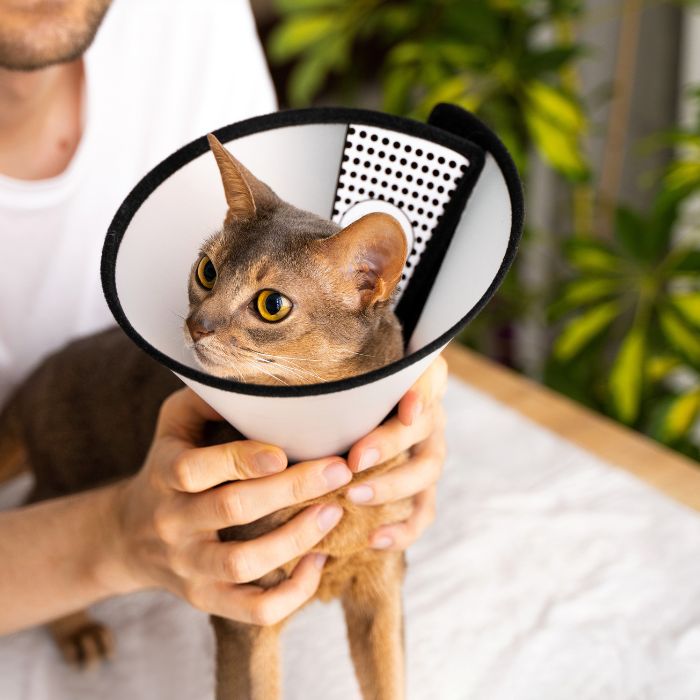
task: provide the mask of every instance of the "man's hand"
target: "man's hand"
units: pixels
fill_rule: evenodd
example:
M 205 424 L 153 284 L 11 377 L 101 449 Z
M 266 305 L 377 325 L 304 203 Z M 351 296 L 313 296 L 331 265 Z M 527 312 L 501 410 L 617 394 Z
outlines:
M 301 463 L 286 471 L 287 458 L 281 448 L 253 441 L 242 441 L 202 448 L 195 447 L 205 421 L 222 419 L 188 388 L 173 394 L 163 405 L 151 449 L 141 472 L 125 482 L 117 498 L 119 551 L 114 558 L 127 564 L 122 568 L 123 590 L 163 586 L 208 613 L 264 626 L 281 621 L 313 596 L 318 586 L 325 557 L 308 553 L 342 518 L 342 508 L 337 505 L 309 506 L 284 525 L 250 541 L 219 542 L 218 529 L 249 523 L 278 510 L 325 494 L 347 484 L 353 475 L 341 457 L 332 457 Z M 268 590 L 249 583 L 296 558 L 302 557 L 290 578 Z
M 434 519 L 435 509 L 435 485 L 440 475 L 445 457 L 444 412 L 441 403 L 447 384 L 447 362 L 440 356 L 404 396 L 398 405 L 398 415 L 380 426 L 353 446 L 348 456 L 348 464 L 355 473 L 390 459 L 408 449 L 411 456 L 407 462 L 376 478 L 349 489 L 347 497 L 358 503 L 374 505 L 413 496 L 414 508 L 412 515 L 404 522 L 383 526 L 374 532 L 370 539 L 370 546 L 379 549 L 405 549 L 417 539 Z
M 151 449 L 142 470 L 115 492 L 118 537 L 113 539 L 117 550 L 111 560 L 122 562 L 123 566 L 102 572 L 123 592 L 146 587 L 164 587 L 206 612 L 254 624 L 272 625 L 288 616 L 314 595 L 320 580 L 324 557 L 307 553 L 341 520 L 342 508 L 336 505 L 311 505 L 279 528 L 250 541 L 220 542 L 216 531 L 231 526 L 249 523 L 276 511 L 323 495 L 350 483 L 353 474 L 410 449 L 411 459 L 390 472 L 350 489 L 348 496 L 358 502 L 374 505 L 413 496 L 415 505 L 412 515 L 404 522 L 381 527 L 371 536 L 370 547 L 403 549 L 413 542 L 434 518 L 435 485 L 444 462 L 444 417 L 440 401 L 446 387 L 446 362 L 439 357 L 400 401 L 397 415 L 353 445 L 346 464 L 339 456 L 299 463 L 288 471 L 286 454 L 276 446 L 245 440 L 210 447 L 196 448 L 204 423 L 221 417 L 188 388 L 175 393 L 163 404 Z M 297 557 L 302 557 L 289 579 L 267 590 L 250 583 Z

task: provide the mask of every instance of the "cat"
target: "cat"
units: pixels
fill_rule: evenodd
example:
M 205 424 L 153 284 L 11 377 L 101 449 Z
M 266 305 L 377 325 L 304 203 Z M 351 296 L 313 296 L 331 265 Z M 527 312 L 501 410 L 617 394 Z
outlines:
M 402 328 L 391 307 L 392 295 L 400 278 L 407 252 L 404 234 L 396 219 L 384 214 L 370 214 L 344 228 L 288 204 L 254 176 L 210 134 L 209 141 L 219 169 L 228 208 L 222 228 L 205 242 L 192 266 L 188 281 L 189 311 L 182 332 L 198 364 L 211 375 L 262 384 L 300 384 L 327 381 L 364 373 L 403 356 Z M 36 476 L 31 502 L 91 488 L 135 473 L 144 460 L 163 399 L 182 386 L 180 379 L 137 348 L 118 328 L 73 342 L 43 362 L 14 395 L 0 417 L 0 456 L 21 454 Z M 315 599 L 342 599 L 352 656 L 364 700 L 400 700 L 404 694 L 401 588 L 405 565 L 403 553 L 368 549 L 369 534 L 380 525 L 407 519 L 413 506 L 410 499 L 373 507 L 357 506 L 345 498 L 346 486 L 321 498 L 277 512 L 247 525 L 220 530 L 220 540 L 249 540 L 282 525 L 311 503 L 340 503 L 345 517 L 313 550 L 328 555 Z M 280 696 L 278 637 L 283 623 L 262 628 L 212 616 L 217 645 L 217 700 L 274 700 Z M 108 630 L 79 612 L 51 625 L 64 654 L 78 663 L 109 652 L 112 644 Z M 352 485 L 391 469 L 408 459 L 406 453 L 355 476 Z M 213 423 L 206 445 L 241 438 L 232 427 Z M 264 587 L 274 586 L 289 575 L 297 561 L 293 561 L 255 582 Z

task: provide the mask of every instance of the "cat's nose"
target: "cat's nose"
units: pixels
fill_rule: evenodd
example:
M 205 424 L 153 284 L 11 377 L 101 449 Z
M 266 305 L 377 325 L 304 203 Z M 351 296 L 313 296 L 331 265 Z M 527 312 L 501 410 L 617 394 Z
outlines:
M 214 328 L 212 323 L 206 319 L 202 320 L 191 317 L 186 319 L 186 324 L 190 334 L 194 342 L 198 341 L 214 332 Z

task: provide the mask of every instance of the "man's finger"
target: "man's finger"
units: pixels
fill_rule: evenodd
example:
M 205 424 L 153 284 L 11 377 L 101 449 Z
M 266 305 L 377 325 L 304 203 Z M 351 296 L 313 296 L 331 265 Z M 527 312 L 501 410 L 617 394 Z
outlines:
M 332 457 L 297 464 L 292 468 L 265 478 L 224 484 L 217 488 L 196 495 L 183 505 L 182 520 L 193 531 L 207 532 L 231 526 L 249 523 L 276 511 L 320 497 L 349 483 L 353 474 L 339 457 Z
M 420 415 L 414 424 L 407 426 L 396 417 L 390 419 L 353 445 L 348 455 L 348 466 L 355 472 L 362 471 L 394 457 L 418 443 L 424 441 L 433 430 L 443 408 L 438 404 L 431 407 Z
M 279 623 L 307 602 L 315 593 L 319 586 L 325 556 L 318 554 L 309 554 L 301 559 L 288 579 L 271 588 L 267 589 L 252 585 L 244 585 L 218 584 L 210 589 L 204 601 L 204 608 L 216 615 L 259 626 L 269 626 Z
M 342 508 L 337 505 L 316 505 L 308 508 L 280 527 L 256 538 L 247 541 L 215 542 L 197 543 L 197 548 L 193 551 L 191 563 L 193 570 L 216 579 L 237 583 L 247 583 L 258 579 L 275 569 L 309 552 L 340 520 L 343 514 Z
M 348 499 L 358 504 L 375 505 L 395 501 L 413 496 L 432 486 L 439 479 L 444 459 L 444 438 L 441 431 L 434 431 L 428 438 L 414 449 L 414 453 L 409 460 L 378 476 L 348 489 L 346 494 Z
M 400 401 L 398 407 L 398 418 L 404 425 L 409 426 L 417 419 L 421 412 L 434 402 L 442 397 L 446 389 L 447 383 L 447 363 L 441 355 L 432 363 Z
M 414 509 L 407 520 L 397 523 L 383 526 L 371 534 L 369 545 L 375 549 L 386 549 L 395 551 L 404 550 L 413 544 L 433 522 L 435 518 L 435 488 L 434 486 L 416 495 L 414 499 Z
M 200 448 L 192 448 L 182 451 L 173 462 L 163 462 L 161 475 L 162 481 L 169 487 L 175 490 L 190 493 L 198 493 L 231 481 L 259 478 L 283 471 L 287 465 L 287 457 L 281 448 L 261 442 L 241 440 L 229 443 Z

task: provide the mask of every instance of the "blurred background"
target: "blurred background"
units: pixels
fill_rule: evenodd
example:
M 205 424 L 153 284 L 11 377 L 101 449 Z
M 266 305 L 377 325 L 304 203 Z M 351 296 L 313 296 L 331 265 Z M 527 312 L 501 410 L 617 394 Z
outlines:
M 372 108 L 424 120 L 437 102 L 451 102 L 474 112 L 494 129 L 512 153 L 524 182 L 527 206 L 526 233 L 515 265 L 496 297 L 459 338 L 470 347 L 698 460 L 700 454 L 700 4 L 667 0 L 252 0 L 282 108 L 326 104 Z

